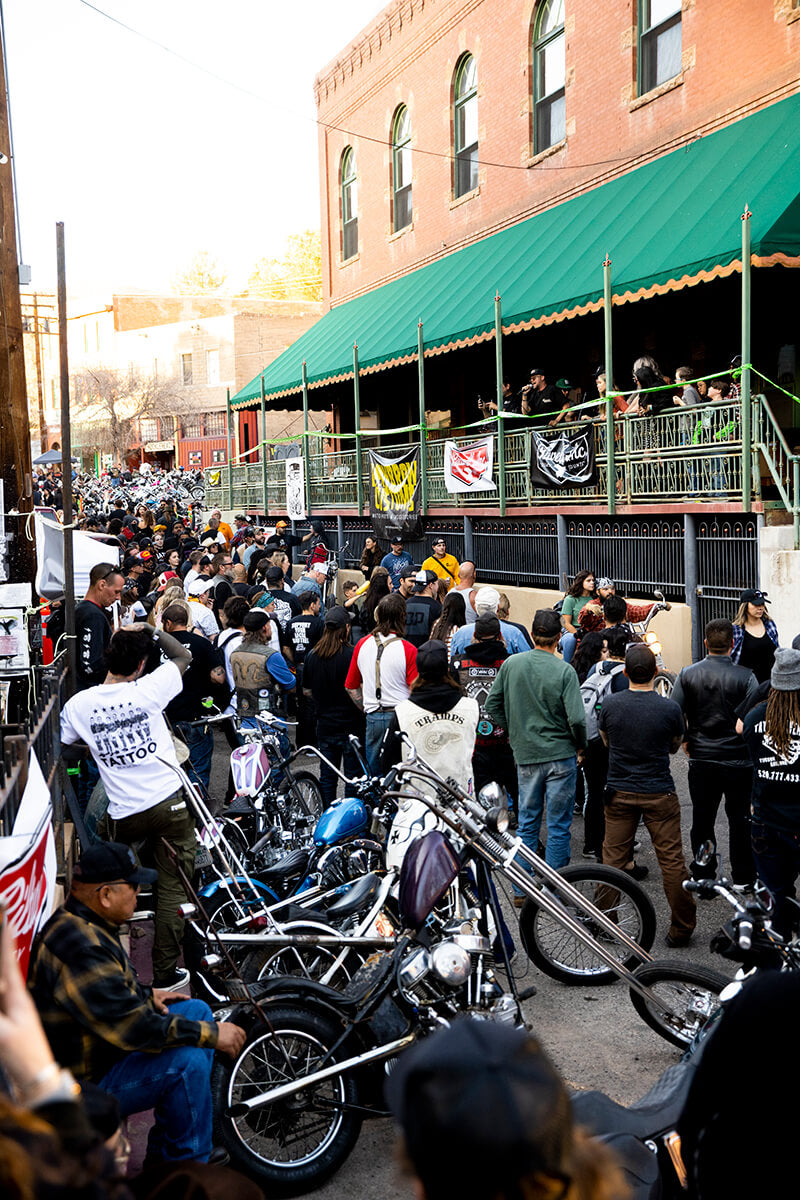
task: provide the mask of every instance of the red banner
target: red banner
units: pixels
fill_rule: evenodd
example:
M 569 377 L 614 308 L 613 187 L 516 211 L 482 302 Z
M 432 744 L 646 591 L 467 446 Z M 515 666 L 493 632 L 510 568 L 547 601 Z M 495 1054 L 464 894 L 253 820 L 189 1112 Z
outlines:
M 5 909 L 8 922 L 16 940 L 18 959 L 22 973 L 26 976 L 32 941 L 41 923 L 49 914 L 48 894 L 49 890 L 47 868 L 48 844 L 53 842 L 52 827 L 48 819 L 42 826 L 37 840 L 30 846 L 22 859 L 8 866 L 0 876 L 0 904 Z

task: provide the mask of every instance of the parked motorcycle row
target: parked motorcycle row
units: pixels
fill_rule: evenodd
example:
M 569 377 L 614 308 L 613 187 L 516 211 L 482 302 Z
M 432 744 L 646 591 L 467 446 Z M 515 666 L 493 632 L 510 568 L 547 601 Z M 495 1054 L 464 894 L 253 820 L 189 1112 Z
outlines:
M 745 977 L 766 968 L 798 967 L 800 948 L 772 931 L 768 893 L 741 898 L 727 880 L 713 878 L 713 846 L 701 878 L 684 885 L 702 899 L 723 898 L 734 915 L 711 945 L 716 952 L 742 965 L 736 979 L 694 965 L 651 958 L 656 916 L 647 894 L 627 874 L 594 863 L 553 870 L 510 831 L 506 795 L 496 784 L 472 798 L 443 780 L 405 744 L 405 760 L 380 779 L 364 775 L 344 782 L 344 796 L 324 811 L 317 777 L 295 765 L 299 756 L 322 754 L 309 746 L 284 755 L 275 717 L 263 713 L 230 758 L 236 795 L 221 816 L 213 816 L 202 796 L 180 772 L 196 813 L 198 829 L 197 875 L 182 913 L 187 923 L 186 956 L 195 994 L 208 1000 L 217 1016 L 248 1029 L 247 1043 L 235 1061 L 217 1061 L 212 1079 L 217 1137 L 237 1167 L 273 1196 L 297 1196 L 318 1187 L 342 1166 L 356 1143 L 363 1120 L 388 1115 L 382 1087 L 399 1054 L 416 1041 L 461 1016 L 523 1026 L 523 1004 L 535 995 L 534 986 L 520 992 L 510 960 L 522 952 L 545 974 L 566 984 L 625 984 L 634 1009 L 649 1027 L 686 1053 L 638 1104 L 625 1110 L 598 1092 L 576 1098 L 577 1118 L 622 1153 L 635 1196 L 679 1195 L 683 1170 L 674 1128 L 706 1039 Z M 526 897 L 516 930 L 509 930 L 497 894 L 511 885 Z
M 74 485 L 76 492 L 81 496 L 84 513 L 88 515 L 107 515 L 115 506 L 124 505 L 155 507 L 163 501 L 171 500 L 179 517 L 191 517 L 195 509 L 202 508 L 205 498 L 205 480 L 201 470 L 188 471 L 175 469 L 171 471 L 153 471 L 144 475 L 136 474 L 127 479 L 119 474 L 98 478 L 90 474 L 80 475 Z

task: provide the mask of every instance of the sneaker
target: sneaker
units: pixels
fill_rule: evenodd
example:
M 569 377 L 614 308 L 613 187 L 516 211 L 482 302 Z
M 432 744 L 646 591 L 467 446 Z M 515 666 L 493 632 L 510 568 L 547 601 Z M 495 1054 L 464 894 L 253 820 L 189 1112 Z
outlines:
M 753 881 L 742 884 L 733 884 L 731 890 L 739 896 L 753 896 L 755 890 Z
M 584 846 L 582 853 L 582 858 L 596 861 L 600 861 L 602 856 L 601 850 L 587 846 Z
M 648 877 L 649 873 L 649 868 L 638 864 L 634 861 L 633 865 L 629 868 L 624 868 L 624 873 L 628 875 L 635 880 L 641 881 Z
M 176 967 L 173 971 L 162 976 L 155 976 L 153 982 L 153 987 L 161 990 L 172 991 L 178 991 L 188 987 L 190 980 L 190 974 L 188 970 Z

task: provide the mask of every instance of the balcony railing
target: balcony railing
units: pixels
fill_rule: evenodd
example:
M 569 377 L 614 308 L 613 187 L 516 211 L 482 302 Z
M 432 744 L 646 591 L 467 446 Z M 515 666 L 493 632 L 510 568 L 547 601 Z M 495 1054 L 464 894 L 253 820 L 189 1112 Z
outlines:
M 658 415 L 624 416 L 615 421 L 615 498 L 618 504 L 654 504 L 687 500 L 742 501 L 743 473 L 741 408 L 738 401 L 688 409 L 674 408 Z M 505 435 L 505 502 L 507 510 L 608 504 L 606 423 L 594 421 L 597 479 L 594 484 L 577 488 L 535 488 L 530 477 L 531 428 L 508 429 Z M 285 464 L 284 460 L 209 469 L 206 473 L 208 503 L 227 509 L 272 513 L 285 512 Z M 775 486 L 776 498 L 792 513 L 798 510 L 795 457 L 791 454 L 763 396 L 753 397 L 753 498 L 761 499 L 761 474 Z M 313 511 L 357 512 L 356 449 L 309 454 L 310 498 Z M 495 492 L 448 494 L 444 477 L 444 439 L 427 441 L 428 510 L 490 508 L 500 505 L 497 454 L 494 469 Z M 369 454 L 362 446 L 362 480 L 365 502 L 369 493 Z M 452 439 L 462 446 L 475 442 L 476 434 Z M 408 449 L 408 445 L 382 446 L 383 453 Z M 578 422 L 563 427 L 576 430 Z

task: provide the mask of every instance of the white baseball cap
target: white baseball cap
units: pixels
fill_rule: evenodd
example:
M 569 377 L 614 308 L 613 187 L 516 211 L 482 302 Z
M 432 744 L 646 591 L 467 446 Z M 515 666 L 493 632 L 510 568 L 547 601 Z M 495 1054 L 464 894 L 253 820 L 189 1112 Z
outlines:
M 475 610 L 479 615 L 483 612 L 491 612 L 496 614 L 500 601 L 500 593 L 495 589 L 491 587 L 483 587 L 478 590 L 475 597 L 474 606 Z

